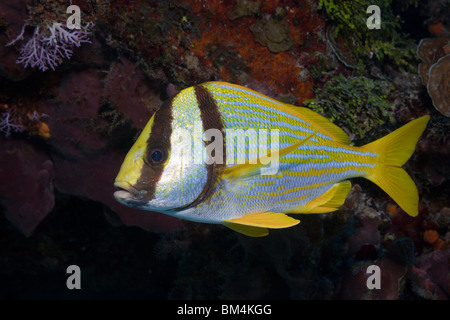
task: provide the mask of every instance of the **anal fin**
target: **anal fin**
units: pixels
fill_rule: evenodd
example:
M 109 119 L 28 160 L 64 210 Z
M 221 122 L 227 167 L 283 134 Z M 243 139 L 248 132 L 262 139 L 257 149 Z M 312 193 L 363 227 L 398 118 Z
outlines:
M 267 228 L 275 228 L 273 229 L 285 228 L 293 226 L 299 223 L 301 221 L 288 216 L 283 213 L 264 212 L 264 213 L 249 214 L 242 217 L 228 220 L 224 221 L 225 225 L 230 228 L 241 233 L 253 236 L 262 236 L 268 234 Z
M 269 233 L 267 228 L 254 227 L 252 226 L 245 225 L 233 223 L 228 223 L 223 225 L 235 231 L 245 235 L 247 236 L 256 237 L 262 237 L 268 235 Z
M 327 213 L 335 211 L 344 204 L 347 195 L 351 188 L 351 181 L 344 181 L 335 184 L 326 192 L 310 202 L 306 204 L 300 208 L 294 208 L 286 212 L 288 213 Z

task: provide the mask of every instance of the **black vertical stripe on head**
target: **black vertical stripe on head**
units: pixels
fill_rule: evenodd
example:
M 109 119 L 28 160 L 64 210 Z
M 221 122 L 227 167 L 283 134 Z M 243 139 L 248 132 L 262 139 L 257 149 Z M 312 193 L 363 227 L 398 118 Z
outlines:
M 173 119 L 172 112 L 172 103 L 173 99 L 169 99 L 156 111 L 154 120 L 152 126 L 150 135 L 147 141 L 146 152 L 145 150 L 144 158 L 148 151 L 154 148 L 163 148 L 169 155 L 171 148 L 170 140 L 172 132 L 172 123 Z M 144 165 L 142 168 L 140 176 L 135 186 L 136 190 L 145 190 L 141 195 L 142 199 L 141 200 L 147 202 L 154 198 L 157 183 L 160 181 L 164 169 L 163 165 L 156 166 Z

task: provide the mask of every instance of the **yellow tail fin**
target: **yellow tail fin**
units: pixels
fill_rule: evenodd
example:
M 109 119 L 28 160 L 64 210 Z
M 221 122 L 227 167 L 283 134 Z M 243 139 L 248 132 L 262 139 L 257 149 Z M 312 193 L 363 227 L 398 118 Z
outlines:
M 425 129 L 430 117 L 424 116 L 410 122 L 384 137 L 362 147 L 363 149 L 380 154 L 379 162 L 372 173 L 365 177 L 376 184 L 388 194 L 403 210 L 411 216 L 418 216 L 418 203 L 419 201 L 418 192 L 414 182 L 407 173 L 401 167 L 411 156 L 415 150 L 416 143 Z

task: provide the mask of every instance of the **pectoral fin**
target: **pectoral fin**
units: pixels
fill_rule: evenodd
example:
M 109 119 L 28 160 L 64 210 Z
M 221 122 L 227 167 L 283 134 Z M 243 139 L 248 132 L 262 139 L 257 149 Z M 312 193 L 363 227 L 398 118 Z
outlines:
M 247 177 L 258 173 L 261 168 L 269 165 L 267 160 L 270 160 L 271 152 L 269 151 L 268 155 L 263 155 L 254 160 L 244 164 L 237 164 L 237 165 L 225 168 L 221 177 L 231 180 L 241 177 Z M 291 145 L 282 149 L 277 150 L 280 158 L 291 152 L 306 142 L 311 138 L 316 135 L 317 131 L 316 131 L 311 134 L 298 142 Z

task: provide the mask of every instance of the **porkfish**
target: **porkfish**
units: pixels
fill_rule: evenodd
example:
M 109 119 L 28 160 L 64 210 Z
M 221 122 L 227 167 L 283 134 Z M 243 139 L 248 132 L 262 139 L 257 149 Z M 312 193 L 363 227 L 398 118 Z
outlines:
M 223 225 L 248 236 L 265 236 L 271 228 L 275 229 L 290 227 L 300 222 L 291 215 L 300 214 L 335 212 L 343 203 L 351 187 L 350 178 L 363 177 L 375 183 L 382 189 L 410 216 L 417 216 L 419 198 L 415 183 L 401 166 L 411 157 L 418 140 L 429 120 L 429 115 L 418 118 L 380 139 L 360 147 L 351 146 L 349 137 L 343 130 L 312 110 L 283 103 L 244 87 L 223 82 L 207 82 L 183 90 L 167 101 L 155 112 L 126 156 L 114 184 L 118 190 L 114 194 L 115 199 L 126 206 L 166 214 L 191 221 Z

